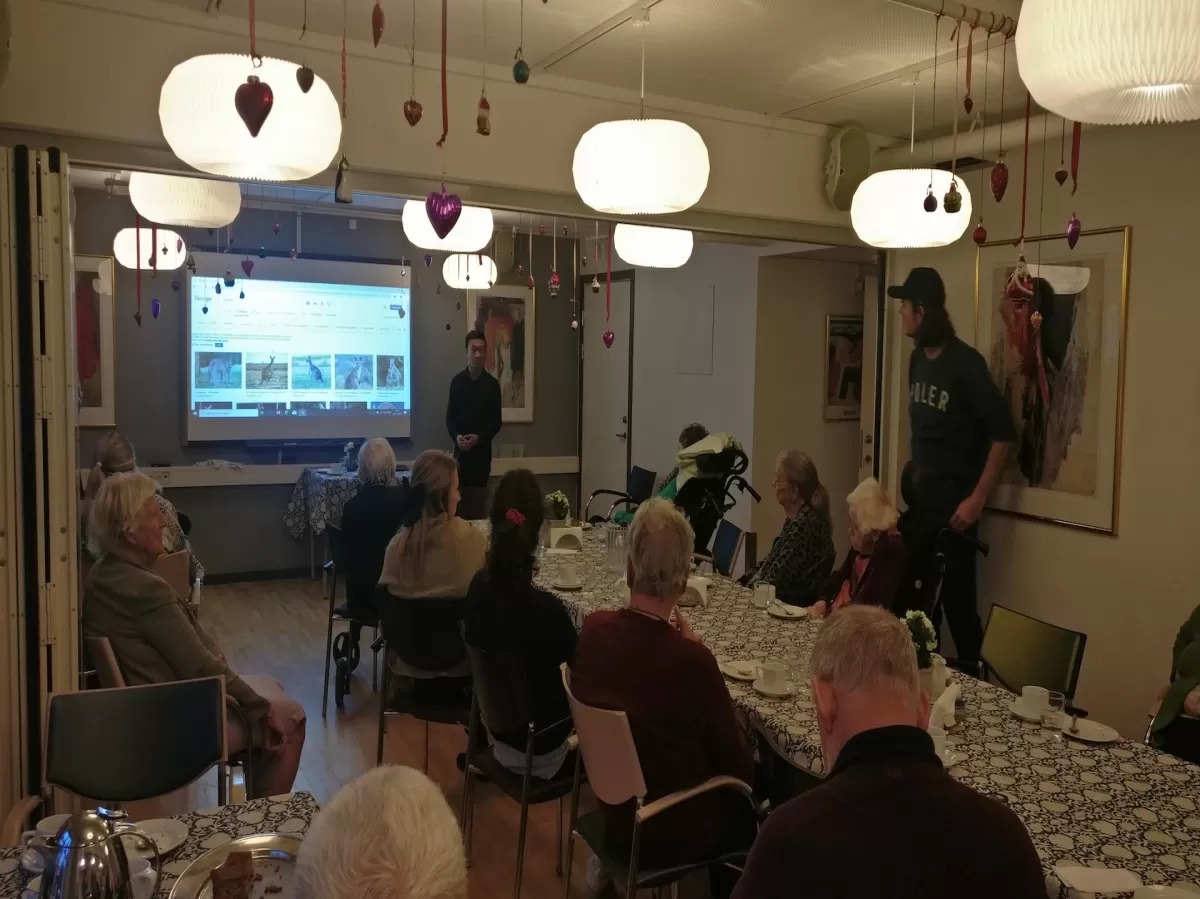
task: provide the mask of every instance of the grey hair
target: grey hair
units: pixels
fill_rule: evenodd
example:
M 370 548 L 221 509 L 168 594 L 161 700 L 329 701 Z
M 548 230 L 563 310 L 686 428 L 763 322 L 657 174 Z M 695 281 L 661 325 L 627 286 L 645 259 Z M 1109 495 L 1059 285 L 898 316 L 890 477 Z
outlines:
M 372 770 L 342 787 L 315 817 L 299 849 L 293 892 L 296 899 L 461 899 L 467 892 L 465 856 L 457 822 L 440 789 L 421 772 L 403 766 L 383 766 Z
M 358 453 L 358 479 L 365 484 L 389 484 L 395 476 L 396 460 L 394 452 L 389 442 L 385 438 L 373 437 L 363 442 Z
M 814 643 L 810 660 L 810 675 L 847 692 L 869 687 L 891 689 L 915 699 L 920 689 L 916 653 L 910 633 L 905 623 L 890 612 L 879 607 L 851 604 L 833 613 L 823 625 Z
M 103 555 L 116 552 L 121 548 L 123 535 L 135 527 L 138 516 L 147 500 L 158 493 L 158 481 L 137 470 L 112 474 L 104 479 L 89 506 L 87 527 L 89 551 L 97 558 Z
M 871 477 L 861 482 L 847 497 L 849 516 L 861 533 L 886 533 L 895 528 L 899 518 L 899 512 L 889 496 L 875 478 Z
M 635 513 L 628 535 L 628 559 L 633 572 L 632 592 L 665 599 L 676 599 L 685 592 L 691 568 L 694 545 L 694 532 L 688 521 L 674 504 L 662 498 L 654 498 L 642 504 Z

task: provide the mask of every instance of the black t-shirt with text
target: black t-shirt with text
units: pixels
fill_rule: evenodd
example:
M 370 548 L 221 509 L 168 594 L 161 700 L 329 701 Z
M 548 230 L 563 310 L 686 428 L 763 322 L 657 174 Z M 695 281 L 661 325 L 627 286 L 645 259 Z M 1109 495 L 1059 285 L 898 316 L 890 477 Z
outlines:
M 917 496 L 928 501 L 959 501 L 971 492 L 982 474 L 991 443 L 1016 441 L 1016 434 L 1009 412 L 981 354 L 957 337 L 951 337 L 937 358 L 929 358 L 922 347 L 913 348 L 909 365 L 909 406 L 912 458 L 915 467 Z

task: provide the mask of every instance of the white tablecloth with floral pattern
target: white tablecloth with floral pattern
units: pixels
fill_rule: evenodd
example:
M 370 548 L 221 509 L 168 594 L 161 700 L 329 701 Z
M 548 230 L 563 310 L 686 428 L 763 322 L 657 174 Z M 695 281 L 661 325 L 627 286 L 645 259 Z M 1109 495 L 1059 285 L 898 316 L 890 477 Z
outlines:
M 1007 709 L 1014 696 L 982 681 L 956 675 L 965 702 L 947 739 L 953 750 L 966 756 L 950 773 L 961 781 L 1008 804 L 1026 824 L 1045 866 L 1049 897 L 1067 895 L 1050 869 L 1060 863 L 1132 869 L 1148 884 L 1200 884 L 1200 769 L 1135 742 L 1093 745 L 1071 740 L 1015 718 Z M 693 628 L 718 659 L 781 661 L 800 674 L 801 689 L 793 699 L 773 700 L 759 694 L 749 685 L 726 680 L 736 706 L 761 735 L 797 766 L 818 775 L 824 771 L 814 705 L 807 683 L 808 660 L 819 623 L 815 619 L 781 620 L 751 606 L 751 591 L 726 578 L 711 576 L 707 605 L 684 610 Z M 553 590 L 563 563 L 575 564 L 585 585 L 581 591 L 557 590 L 579 627 L 590 612 L 621 606 L 623 575 L 606 567 L 602 533 L 587 533 L 582 553 L 568 556 L 545 552 L 540 562 L 539 586 Z

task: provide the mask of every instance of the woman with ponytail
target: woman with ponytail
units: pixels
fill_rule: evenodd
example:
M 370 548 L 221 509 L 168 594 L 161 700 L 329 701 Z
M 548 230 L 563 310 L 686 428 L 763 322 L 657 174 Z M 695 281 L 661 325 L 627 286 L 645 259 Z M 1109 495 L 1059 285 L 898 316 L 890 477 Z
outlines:
M 752 587 L 760 583 L 775 585 L 779 600 L 790 604 L 807 606 L 815 603 L 832 570 L 835 559 L 830 513 L 830 498 L 827 489 L 820 482 L 815 464 L 807 454 L 793 448 L 782 453 L 777 457 L 773 485 L 776 499 L 787 517 L 780 534 L 775 540 L 766 558 L 743 577 L 743 583 Z
M 572 766 L 566 743 L 572 728 L 568 704 L 561 684 L 560 665 L 573 659 L 577 635 L 570 616 L 557 596 L 534 586 L 535 556 L 544 515 L 542 493 L 533 472 L 522 469 L 506 472 L 496 489 L 490 515 L 492 534 L 486 567 L 475 576 L 468 592 L 464 619 L 467 644 L 486 651 L 510 653 L 523 657 L 532 695 L 537 734 L 534 741 L 533 777 L 549 779 Z M 523 731 L 513 734 L 491 734 L 496 761 L 515 773 L 523 773 L 527 734 Z

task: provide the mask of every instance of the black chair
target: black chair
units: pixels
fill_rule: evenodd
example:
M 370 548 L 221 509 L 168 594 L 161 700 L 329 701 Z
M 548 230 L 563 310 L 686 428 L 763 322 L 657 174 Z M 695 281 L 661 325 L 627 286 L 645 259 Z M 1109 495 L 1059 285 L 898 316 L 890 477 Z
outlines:
M 223 678 L 217 676 L 192 680 L 55 695 L 51 697 L 44 753 L 44 784 L 80 796 L 117 805 L 162 796 L 186 787 L 217 765 L 226 764 L 226 701 Z
M 465 847 L 469 865 L 473 833 L 474 792 L 472 788 L 475 776 L 484 775 L 507 796 L 521 804 L 514 894 L 514 899 L 520 897 L 529 806 L 558 799 L 556 873 L 562 875 L 563 798 L 571 792 L 574 780 L 573 772 L 550 780 L 535 779 L 532 774 L 535 738 L 542 732 L 536 730 L 533 699 L 522 657 L 514 654 L 484 651 L 467 644 L 467 651 L 472 671 L 474 687 L 468 738 L 462 813 Z M 490 734 L 525 735 L 525 766 L 523 775 L 515 774 L 497 761 L 491 747 L 479 747 L 482 739 L 479 727 L 485 727 Z M 556 722 L 544 730 L 559 726 L 564 722 Z
M 423 771 L 429 772 L 429 723 L 468 725 L 470 713 L 470 678 L 465 646 L 460 632 L 465 598 L 439 598 L 417 599 L 396 597 L 377 587 L 376 598 L 382 634 L 371 649 L 385 650 L 377 735 L 377 764 L 382 764 L 386 716 L 406 714 L 425 722 Z M 408 671 L 412 690 L 398 689 L 390 696 L 396 675 L 392 671 L 390 654 L 394 654 Z
M 1062 693 L 1069 702 L 1073 700 L 1078 682 L 1087 638 L 1085 634 L 1053 625 L 994 604 L 989 613 L 981 651 L 983 678 L 1018 694 L 1024 686 L 1031 685 Z
M 328 586 L 328 618 L 322 705 L 322 717 L 326 717 L 331 659 L 336 657 L 335 680 L 335 706 L 340 709 L 344 708 L 344 696 L 350 690 L 351 676 L 359 661 L 360 651 L 358 641 L 352 638 L 355 628 L 372 627 L 377 641 L 379 627 L 377 614 L 368 609 L 356 609 L 350 599 L 350 590 L 358 590 L 368 596 L 372 596 L 374 587 L 354 583 L 353 573 L 347 563 L 343 535 L 340 527 L 327 522 L 326 531 L 331 559 L 324 564 Z M 339 571 L 346 582 L 347 603 L 340 606 L 336 604 Z M 374 652 L 372 662 L 372 690 L 377 686 L 378 653 Z M 336 647 L 333 631 L 335 621 L 347 623 L 348 628 L 338 634 Z
M 714 571 L 728 577 L 732 575 L 743 546 L 745 534 L 739 527 L 722 518 L 717 526 L 711 554 L 700 553 L 695 555 L 696 561 L 710 564 Z
M 618 506 L 622 506 L 624 511 L 633 511 L 636 507 L 650 498 L 653 493 L 657 473 L 634 465 L 628 473 L 626 492 L 610 489 L 600 489 L 593 492 L 588 499 L 581 519 L 586 522 L 593 523 L 610 520 Z M 604 515 L 591 516 L 590 509 L 592 503 L 598 496 L 611 496 L 616 498 Z

